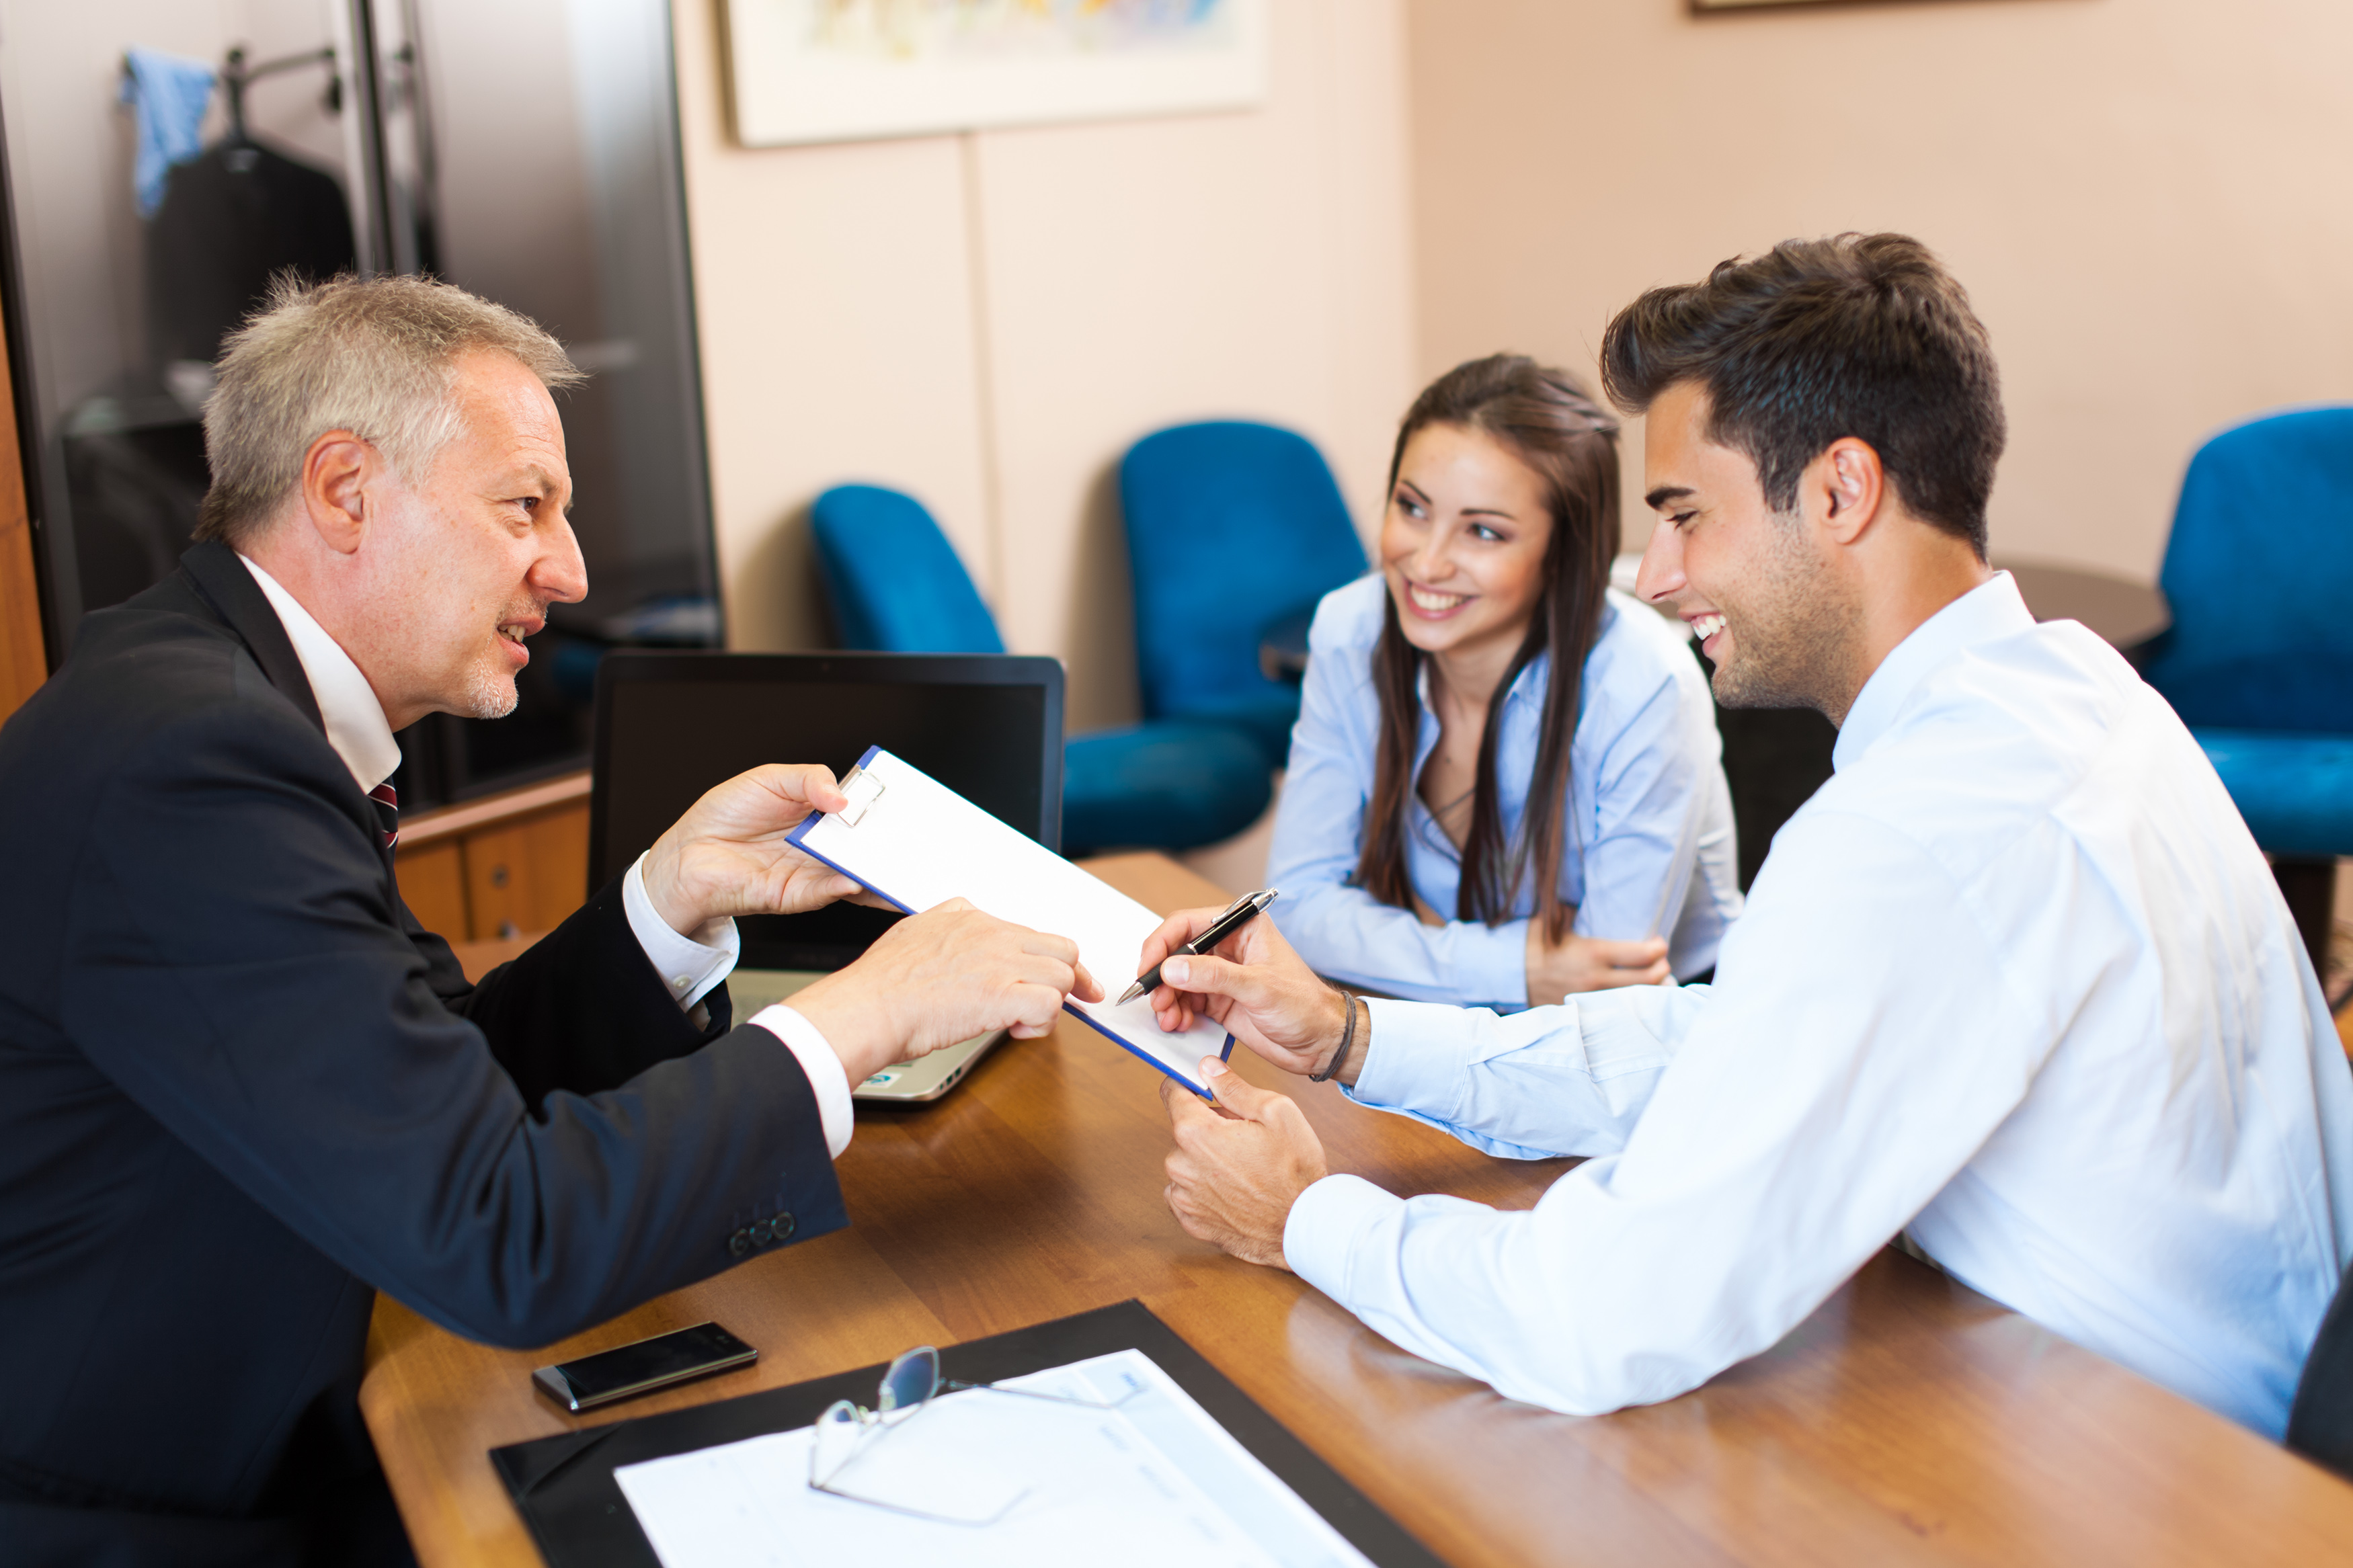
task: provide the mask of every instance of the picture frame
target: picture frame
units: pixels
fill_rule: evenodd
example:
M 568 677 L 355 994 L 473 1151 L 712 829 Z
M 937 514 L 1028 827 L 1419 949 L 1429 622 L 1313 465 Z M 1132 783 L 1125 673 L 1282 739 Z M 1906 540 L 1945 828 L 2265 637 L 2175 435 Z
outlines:
M 729 82 L 735 137 L 744 147 L 773 147 L 945 133 L 996 127 L 1250 109 L 1262 102 L 1268 87 L 1268 0 L 725 0 Z

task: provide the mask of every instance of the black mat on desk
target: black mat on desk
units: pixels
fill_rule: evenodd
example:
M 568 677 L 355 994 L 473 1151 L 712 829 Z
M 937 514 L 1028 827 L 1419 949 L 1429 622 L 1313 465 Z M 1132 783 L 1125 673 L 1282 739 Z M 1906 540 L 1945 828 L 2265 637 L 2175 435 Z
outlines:
M 807 1426 L 838 1399 L 873 1402 L 883 1363 L 802 1384 L 494 1449 L 490 1458 L 551 1568 L 660 1568 L 658 1559 L 613 1477 L 615 1468 Z M 1365 1555 L 1388 1568 L 1437 1568 L 1440 1562 L 1136 1300 L 1130 1301 L 941 1350 L 942 1375 L 969 1382 L 992 1382 L 1129 1349 L 1140 1349 L 1235 1437 Z

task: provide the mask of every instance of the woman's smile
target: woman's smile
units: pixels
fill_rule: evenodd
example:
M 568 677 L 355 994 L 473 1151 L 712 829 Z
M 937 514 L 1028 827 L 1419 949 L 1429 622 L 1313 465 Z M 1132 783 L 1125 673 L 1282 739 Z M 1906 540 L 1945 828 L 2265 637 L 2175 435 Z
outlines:
M 1468 594 L 1441 592 L 1405 580 L 1407 608 L 1420 619 L 1437 620 L 1449 618 L 1477 595 Z

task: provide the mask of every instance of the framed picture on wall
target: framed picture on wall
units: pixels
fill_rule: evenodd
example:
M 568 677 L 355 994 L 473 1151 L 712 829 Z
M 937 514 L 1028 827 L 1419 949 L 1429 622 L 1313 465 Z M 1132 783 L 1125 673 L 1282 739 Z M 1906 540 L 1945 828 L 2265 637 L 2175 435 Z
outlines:
M 745 146 L 761 147 L 938 133 L 988 127 L 1242 109 L 1263 101 L 1267 72 L 1267 0 L 726 0 L 728 59 L 736 138 Z

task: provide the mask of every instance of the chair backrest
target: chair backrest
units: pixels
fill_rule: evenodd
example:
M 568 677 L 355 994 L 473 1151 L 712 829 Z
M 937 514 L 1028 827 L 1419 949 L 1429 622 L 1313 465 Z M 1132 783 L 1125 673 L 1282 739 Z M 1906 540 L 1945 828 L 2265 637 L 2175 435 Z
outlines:
M 2353 597 L 2353 407 L 2331 406 L 2283 412 L 2254 419 L 2211 437 L 2191 458 L 2181 489 L 2159 579 L 2174 619 L 2144 670 L 2191 723 L 2259 729 L 2353 730 L 2353 685 L 2342 674 L 2353 652 L 2353 628 L 2325 609 Z
M 1312 442 L 1293 432 L 1253 422 L 1210 422 L 1170 427 L 1138 441 L 1121 461 L 1120 493 L 1132 565 L 1143 707 L 1147 717 L 1199 713 L 1233 701 L 1279 690 L 1260 670 L 1259 646 L 1271 623 L 1312 606 L 1323 595 L 1364 573 L 1366 556 L 1330 469 Z
M 928 511 L 912 497 L 887 488 L 855 483 L 827 489 L 812 505 L 812 526 L 821 576 L 845 648 L 912 653 L 1004 653 L 997 627 L 953 547 Z

